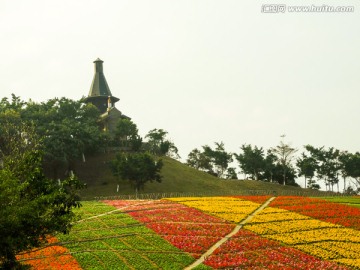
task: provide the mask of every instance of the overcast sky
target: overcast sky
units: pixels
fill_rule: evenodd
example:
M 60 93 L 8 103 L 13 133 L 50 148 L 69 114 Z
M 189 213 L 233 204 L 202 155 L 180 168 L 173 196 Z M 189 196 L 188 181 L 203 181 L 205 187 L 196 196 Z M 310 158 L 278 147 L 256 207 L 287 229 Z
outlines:
M 302 151 L 305 144 L 337 148 L 341 150 L 359 151 L 360 127 L 359 123 L 360 107 L 360 1 L 282 1 L 288 5 L 307 5 L 354 6 L 354 12 L 340 13 L 313 12 L 309 13 L 261 13 L 263 4 L 279 4 L 270 0 L 164 0 L 98 1 L 84 0 L 38 1 L 0 0 L 0 89 L 1 97 L 10 97 L 12 92 L 24 100 L 45 101 L 56 96 L 77 99 L 88 94 L 94 72 L 93 61 L 98 57 L 104 61 L 104 73 L 113 95 L 121 99 L 115 106 L 136 123 L 143 137 L 152 128 L 161 128 L 169 132 L 169 137 L 179 149 L 183 161 L 190 151 L 203 145 L 223 141 L 227 150 L 239 153 L 239 147 L 245 143 L 270 148 L 279 143 L 281 134 L 286 134 L 285 140 Z

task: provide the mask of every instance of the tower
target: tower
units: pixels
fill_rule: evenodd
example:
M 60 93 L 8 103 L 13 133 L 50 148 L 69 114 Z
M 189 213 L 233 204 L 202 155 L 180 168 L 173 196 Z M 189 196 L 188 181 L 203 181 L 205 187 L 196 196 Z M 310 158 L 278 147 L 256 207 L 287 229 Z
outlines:
M 93 62 L 94 64 L 95 72 L 89 93 L 85 100 L 86 103 L 91 103 L 96 106 L 99 110 L 101 114 L 99 123 L 100 123 L 102 129 L 107 132 L 114 133 L 118 120 L 123 118 L 130 119 L 129 117 L 123 114 L 115 107 L 115 103 L 119 101 L 120 99 L 112 95 L 109 87 L 105 78 L 103 71 L 103 62 L 105 62 L 98 58 Z
M 104 75 L 103 70 L 103 61 L 98 58 L 93 62 L 94 64 L 95 71 L 91 87 L 88 96 L 84 101 L 94 104 L 98 108 L 101 113 L 103 113 L 107 111 L 109 107 L 115 107 L 115 103 L 119 101 L 119 98 L 112 96 L 111 92 Z M 109 104 L 109 98 L 111 102 Z

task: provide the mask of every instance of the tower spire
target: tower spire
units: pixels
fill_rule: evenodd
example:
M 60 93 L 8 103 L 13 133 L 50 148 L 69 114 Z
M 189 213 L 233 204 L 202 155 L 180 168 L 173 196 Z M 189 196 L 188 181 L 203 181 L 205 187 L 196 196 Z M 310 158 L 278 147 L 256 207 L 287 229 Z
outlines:
M 94 75 L 88 96 L 85 100 L 94 104 L 102 113 L 106 111 L 109 106 L 108 103 L 108 99 L 112 100 L 111 101 L 111 107 L 114 107 L 114 104 L 120 100 L 112 95 L 109 87 L 106 80 L 103 70 L 103 62 L 105 62 L 98 58 L 94 62 Z

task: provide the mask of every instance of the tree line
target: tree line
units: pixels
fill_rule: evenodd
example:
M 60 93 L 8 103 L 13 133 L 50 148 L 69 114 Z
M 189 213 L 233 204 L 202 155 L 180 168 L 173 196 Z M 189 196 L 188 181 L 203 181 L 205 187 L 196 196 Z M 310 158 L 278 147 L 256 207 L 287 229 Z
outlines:
M 142 138 L 139 134 L 137 126 L 130 118 L 120 118 L 113 133 L 103 132 L 99 127 L 100 112 L 94 105 L 84 102 L 84 98 L 78 100 L 74 100 L 63 97 L 50 99 L 44 102 L 23 101 L 20 97 L 12 94 L 11 98 L 2 98 L 0 102 L 0 124 L 9 123 L 16 125 L 26 124 L 32 126 L 33 130 L 41 140 L 43 154 L 42 161 L 48 176 L 53 179 L 61 179 L 67 177 L 76 171 L 75 164 L 78 160 L 85 160 L 86 156 L 110 149 L 117 149 L 119 153 L 117 157 L 112 163 L 111 167 L 115 176 L 121 179 L 128 180 L 135 190 L 143 189 L 146 182 L 153 180 L 160 182 L 161 178 L 159 174 L 161 167 L 160 157 L 164 155 L 174 158 L 179 158 L 178 150 L 174 143 L 168 138 L 168 132 L 162 129 L 153 128 Z M 127 163 L 130 156 L 143 165 L 136 170 L 127 170 L 127 175 L 119 171 L 124 165 L 131 166 L 131 162 Z M 155 163 L 159 162 L 156 174 L 147 174 L 145 170 L 149 168 L 149 160 Z
M 236 168 L 228 166 L 234 161 L 237 161 L 241 173 L 245 174 L 245 179 L 250 179 L 271 182 L 275 182 L 285 185 L 297 185 L 295 179 L 298 177 L 304 177 L 304 184 L 305 188 L 316 189 L 321 189 L 319 184 L 321 181 L 325 184 L 326 190 L 340 192 L 339 183 L 343 179 L 344 193 L 355 193 L 360 192 L 360 152 L 352 153 L 345 151 L 341 151 L 332 147 L 328 148 L 305 145 L 304 150 L 297 158 L 296 154 L 298 151 L 289 144 L 284 142 L 284 135 L 282 139 L 278 145 L 267 150 L 262 147 L 254 146 L 250 144 L 244 144 L 240 146 L 241 153 L 231 153 L 226 151 L 223 142 L 215 142 L 215 148 L 205 144 L 201 149 L 195 148 L 188 155 L 186 163 L 193 168 L 204 171 L 223 179 L 237 179 Z

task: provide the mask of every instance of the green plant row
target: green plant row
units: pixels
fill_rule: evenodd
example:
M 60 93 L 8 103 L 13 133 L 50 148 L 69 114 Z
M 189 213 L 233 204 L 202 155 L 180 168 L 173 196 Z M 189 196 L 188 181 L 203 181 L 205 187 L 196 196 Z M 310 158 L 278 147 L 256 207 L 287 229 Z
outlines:
M 83 269 L 182 269 L 193 262 L 194 258 L 173 246 L 165 240 L 143 225 L 126 214 L 119 211 L 112 212 L 116 208 L 97 202 L 84 202 L 82 208 L 76 212 L 83 220 L 75 224 L 69 235 L 57 235 L 58 239 L 67 247 Z M 211 269 L 204 266 L 197 269 Z M 89 218 L 95 216 L 95 218 Z

